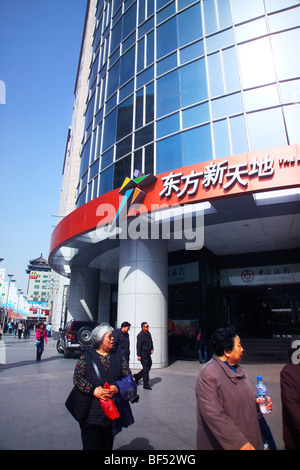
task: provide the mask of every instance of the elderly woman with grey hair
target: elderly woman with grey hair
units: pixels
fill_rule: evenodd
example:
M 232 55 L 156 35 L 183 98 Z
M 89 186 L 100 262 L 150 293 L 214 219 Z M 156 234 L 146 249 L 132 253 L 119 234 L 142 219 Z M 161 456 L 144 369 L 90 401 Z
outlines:
M 92 396 L 91 406 L 86 420 L 80 423 L 83 450 L 111 450 L 113 446 L 113 441 L 112 420 L 106 417 L 100 404 L 99 399 L 110 399 L 119 392 L 114 382 L 131 373 L 127 361 L 117 352 L 112 352 L 114 337 L 114 330 L 109 324 L 102 324 L 93 330 L 92 335 L 92 348 L 86 351 L 82 354 L 77 362 L 74 373 L 73 382 L 76 388 L 80 391 Z M 93 361 L 97 366 L 101 376 L 102 384 L 100 385 L 94 368 Z M 101 386 L 106 382 L 110 385 L 110 389 L 105 389 Z

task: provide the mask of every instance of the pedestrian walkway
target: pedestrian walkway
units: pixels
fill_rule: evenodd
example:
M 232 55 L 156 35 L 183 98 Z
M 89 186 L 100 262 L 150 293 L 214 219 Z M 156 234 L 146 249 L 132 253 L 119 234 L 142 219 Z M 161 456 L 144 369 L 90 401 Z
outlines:
M 66 359 L 56 351 L 56 341 L 50 338 L 40 362 L 35 361 L 34 335 L 25 340 L 3 335 L 1 348 L 5 350 L 6 363 L 0 363 L 0 450 L 82 450 L 79 425 L 66 410 L 64 403 L 72 387 L 72 379 L 76 358 Z M 162 369 L 152 369 L 150 373 L 150 383 L 152 390 L 144 390 L 142 386 L 138 387 L 140 401 L 132 406 L 135 423 L 116 436 L 113 450 L 183 450 L 190 451 L 195 450 L 196 434 L 196 406 L 194 389 L 199 371 L 202 366 L 195 360 L 175 360 L 169 367 Z M 273 433 L 278 449 L 283 450 L 281 419 L 281 410 L 279 376 L 283 363 L 257 364 L 252 363 L 244 365 L 254 386 L 256 375 L 262 375 L 268 386 L 268 390 L 273 402 L 273 413 L 265 417 Z

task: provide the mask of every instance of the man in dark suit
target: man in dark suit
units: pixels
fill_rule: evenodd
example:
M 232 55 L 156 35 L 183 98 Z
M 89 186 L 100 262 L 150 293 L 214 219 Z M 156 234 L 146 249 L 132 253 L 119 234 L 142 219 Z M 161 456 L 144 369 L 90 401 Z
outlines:
M 121 328 L 115 330 L 114 343 L 113 347 L 113 351 L 118 351 L 127 361 L 129 364 L 130 349 L 130 345 L 129 336 L 128 332 L 130 329 L 131 324 L 128 322 L 124 322 L 121 324 Z
M 151 333 L 149 331 L 149 326 L 148 322 L 142 322 L 141 325 L 142 330 L 137 336 L 137 359 L 141 362 L 143 369 L 138 373 L 134 375 L 135 382 L 138 384 L 139 380 L 143 377 L 143 388 L 151 391 L 151 387 L 149 385 L 149 373 L 152 365 L 152 361 L 151 356 L 154 351 Z

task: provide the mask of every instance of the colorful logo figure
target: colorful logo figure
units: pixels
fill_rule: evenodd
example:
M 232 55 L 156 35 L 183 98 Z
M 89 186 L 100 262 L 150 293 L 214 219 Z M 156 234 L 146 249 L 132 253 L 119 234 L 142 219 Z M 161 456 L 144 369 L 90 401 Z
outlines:
M 119 194 L 124 196 L 122 200 L 118 210 L 115 218 L 110 228 L 110 232 L 120 225 L 119 224 L 120 220 L 124 220 L 127 215 L 130 206 L 134 204 L 140 204 L 144 199 L 147 193 L 140 189 L 140 187 L 145 187 L 157 179 L 154 175 L 150 174 L 145 175 L 140 170 L 134 170 L 134 179 L 126 177 L 120 189 Z

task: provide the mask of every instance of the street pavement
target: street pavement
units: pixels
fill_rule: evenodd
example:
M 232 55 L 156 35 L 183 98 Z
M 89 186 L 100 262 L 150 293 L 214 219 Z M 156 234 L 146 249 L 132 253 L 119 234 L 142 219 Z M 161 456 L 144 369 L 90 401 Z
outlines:
M 9 334 L 2 335 L 0 346 L 0 450 L 82 450 L 79 426 L 66 409 L 64 403 L 73 385 L 72 380 L 77 357 L 66 359 L 56 351 L 56 340 L 50 338 L 43 354 L 41 362 L 36 362 L 35 357 L 36 351 L 34 334 L 28 339 L 19 339 Z M 152 391 L 144 390 L 142 386 L 138 386 L 139 402 L 131 405 L 135 423 L 117 435 L 114 442 L 114 450 L 177 451 L 192 451 L 196 449 L 196 415 L 195 386 L 198 374 L 202 365 L 196 360 L 175 360 L 165 369 L 152 369 L 150 373 L 150 383 Z M 257 375 L 261 375 L 266 383 L 273 403 L 273 412 L 267 415 L 266 419 L 272 431 L 278 450 L 283 450 L 279 375 L 284 363 L 255 363 L 243 364 L 247 371 L 254 385 Z

